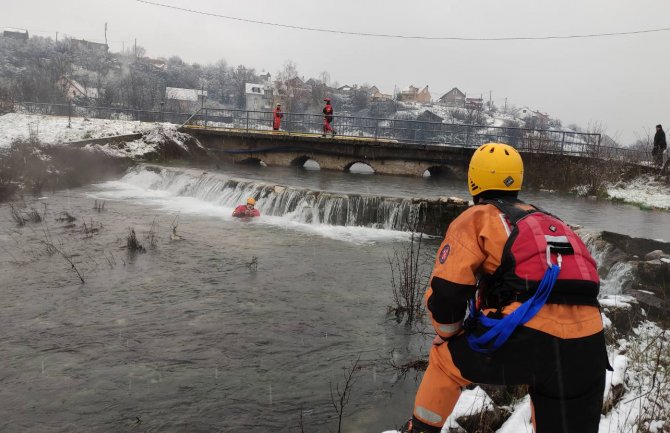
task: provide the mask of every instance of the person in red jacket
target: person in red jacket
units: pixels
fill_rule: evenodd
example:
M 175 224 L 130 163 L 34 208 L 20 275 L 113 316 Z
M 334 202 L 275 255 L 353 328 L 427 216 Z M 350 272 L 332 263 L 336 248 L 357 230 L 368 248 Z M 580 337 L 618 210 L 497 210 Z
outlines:
M 332 125 L 334 114 L 333 108 L 331 104 L 331 98 L 323 98 L 326 104 L 323 110 L 324 117 L 323 132 L 322 136 L 325 137 L 328 132 L 330 132 L 334 138 L 336 131 L 332 127 Z
M 247 205 L 241 205 L 237 206 L 233 212 L 232 216 L 235 217 L 242 218 L 259 217 L 260 213 L 255 207 L 256 202 L 254 198 L 248 198 L 246 204 Z
M 283 113 L 281 109 L 281 105 L 278 103 L 276 107 L 273 111 L 273 130 L 278 131 L 280 128 L 281 122 L 282 116 L 283 118 Z

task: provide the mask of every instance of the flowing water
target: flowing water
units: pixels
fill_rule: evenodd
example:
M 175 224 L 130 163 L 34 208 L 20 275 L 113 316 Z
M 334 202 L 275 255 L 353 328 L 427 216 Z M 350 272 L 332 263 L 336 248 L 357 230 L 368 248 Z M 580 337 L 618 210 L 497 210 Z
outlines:
M 56 193 L 28 203 L 45 216 L 44 221 L 19 227 L 10 219 L 7 204 L 0 207 L 0 328 L 0 431 L 145 431 L 300 432 L 317 432 L 337 431 L 337 416 L 330 398 L 343 388 L 344 376 L 359 358 L 356 379 L 343 419 L 343 432 L 380 432 L 400 425 L 409 415 L 416 385 L 414 373 L 401 381 L 391 363 L 401 363 L 425 352 L 430 341 L 390 319 L 386 312 L 391 300 L 389 254 L 408 243 L 408 234 L 397 230 L 397 222 L 412 206 L 407 198 L 446 195 L 467 196 L 462 184 L 446 180 L 401 178 L 287 169 L 235 166 L 204 174 L 202 169 L 137 167 L 117 181 Z M 665 213 L 547 193 L 525 195 L 568 221 L 596 230 L 607 229 L 637 236 L 662 238 L 670 219 Z M 233 207 L 250 194 L 265 195 L 258 202 L 263 217 L 249 222 L 230 218 Z M 132 254 L 124 246 L 131 226 L 148 251 Z M 73 256 L 73 261 L 85 280 L 83 285 L 58 252 L 47 253 L 45 243 Z M 432 257 L 440 239 L 428 239 L 423 247 Z M 66 211 L 77 218 L 75 222 L 55 221 Z M 94 200 L 105 200 L 104 211 L 93 210 Z M 289 185 L 287 189 L 271 187 L 267 184 Z M 176 237 L 171 235 L 170 225 L 176 225 Z

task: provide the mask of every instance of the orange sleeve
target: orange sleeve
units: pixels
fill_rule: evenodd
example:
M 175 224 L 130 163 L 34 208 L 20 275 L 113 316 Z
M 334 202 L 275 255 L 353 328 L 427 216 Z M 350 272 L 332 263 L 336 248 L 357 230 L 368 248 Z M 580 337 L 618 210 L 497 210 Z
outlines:
M 454 335 L 460 331 L 468 300 L 474 296 L 478 277 L 483 273 L 491 274 L 499 266 L 503 248 L 508 236 L 505 226 L 498 210 L 492 205 L 477 205 L 467 210 L 452 222 L 438 251 L 429 286 L 424 297 L 430 318 L 438 335 L 447 338 Z

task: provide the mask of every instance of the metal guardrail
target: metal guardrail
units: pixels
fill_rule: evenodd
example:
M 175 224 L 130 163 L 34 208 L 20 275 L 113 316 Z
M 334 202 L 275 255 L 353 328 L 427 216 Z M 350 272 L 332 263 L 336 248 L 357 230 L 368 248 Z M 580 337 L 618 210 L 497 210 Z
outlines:
M 15 102 L 13 111 L 34 114 L 39 114 L 70 117 L 82 117 L 106 119 L 135 121 L 148 122 L 164 122 L 178 124 L 184 123 L 193 113 L 186 113 L 129 109 L 125 108 L 107 107 L 93 107 L 79 106 L 72 104 L 59 104 L 28 102 Z
M 651 164 L 651 155 L 638 150 L 601 145 L 601 134 L 466 124 L 454 124 L 403 119 L 390 119 L 344 116 L 335 116 L 333 124 L 338 136 L 395 142 L 410 145 L 438 145 L 464 147 L 477 147 L 487 142 L 500 142 L 509 144 L 524 152 L 584 156 L 646 164 Z M 85 107 L 68 104 L 57 104 L 26 102 L 16 102 L 14 111 L 27 113 L 151 122 L 166 122 L 184 126 L 189 125 L 251 132 L 272 131 L 273 112 L 269 111 L 254 111 L 235 109 L 202 108 L 194 113 L 185 113 L 106 107 Z M 322 134 L 323 114 L 292 113 L 288 112 L 282 117 L 281 132 L 288 134 Z
M 333 126 L 338 136 L 356 138 L 366 138 L 378 141 L 389 141 L 413 145 L 439 145 L 475 148 L 487 142 L 500 142 L 509 144 L 523 152 L 569 155 L 626 161 L 645 164 L 651 162 L 651 155 L 638 150 L 602 145 L 600 133 L 583 133 L 577 132 L 465 124 L 454 124 L 403 119 L 389 119 L 343 116 L 334 116 Z M 202 108 L 192 115 L 184 125 L 188 125 L 254 132 L 272 130 L 273 113 L 269 111 L 256 111 L 229 109 Z M 322 134 L 323 122 L 323 114 L 289 113 L 284 113 L 281 123 L 281 131 L 288 134 Z

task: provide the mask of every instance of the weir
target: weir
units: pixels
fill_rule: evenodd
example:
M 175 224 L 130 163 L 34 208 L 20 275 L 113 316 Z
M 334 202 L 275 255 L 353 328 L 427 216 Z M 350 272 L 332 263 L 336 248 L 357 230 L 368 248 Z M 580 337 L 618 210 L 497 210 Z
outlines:
M 125 176 L 124 181 L 146 188 L 165 191 L 174 196 L 191 197 L 226 207 L 233 207 L 251 197 L 257 199 L 257 207 L 263 215 L 282 216 L 301 223 L 367 227 L 403 231 L 420 231 L 429 235 L 442 236 L 450 222 L 468 206 L 468 201 L 452 197 L 420 198 L 408 198 L 356 193 L 347 193 L 313 190 L 245 179 L 232 178 L 220 173 L 204 172 L 200 170 L 171 168 L 149 165 L 141 165 L 134 168 Z

